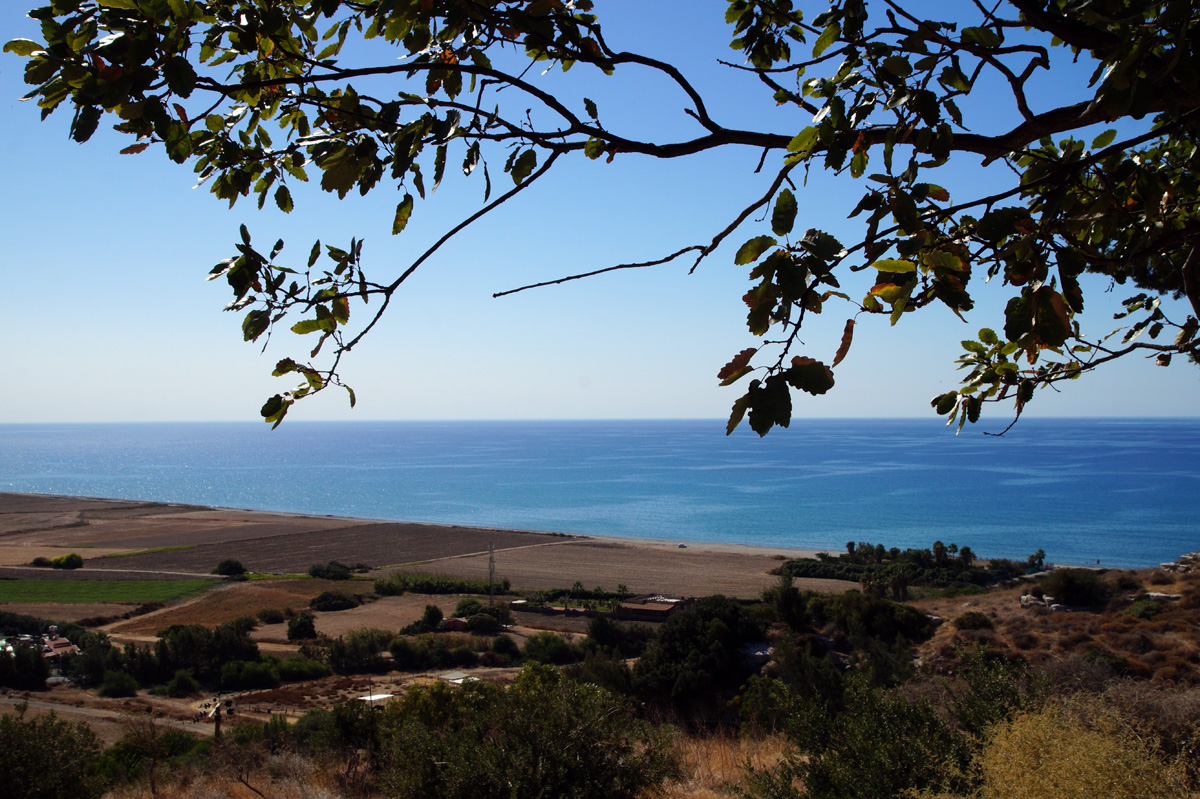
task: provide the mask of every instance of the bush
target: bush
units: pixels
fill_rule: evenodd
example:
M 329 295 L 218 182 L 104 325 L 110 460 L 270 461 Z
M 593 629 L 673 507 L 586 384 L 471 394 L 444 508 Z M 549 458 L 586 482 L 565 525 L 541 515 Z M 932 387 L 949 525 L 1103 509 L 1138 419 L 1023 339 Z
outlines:
M 308 573 L 312 578 L 338 581 L 351 579 L 352 573 L 352 567 L 335 560 L 323 565 L 319 564 L 315 564 L 309 567 Z
M 1127 723 L 1102 710 L 1088 723 L 1055 707 L 1020 715 L 991 729 L 977 761 L 983 777 L 983 795 L 996 799 L 1171 799 L 1194 795 L 1195 781 L 1190 779 L 1184 762 L 1166 757 L 1156 744 Z
M 285 614 L 280 609 L 265 608 L 258 611 L 256 615 L 258 621 L 264 624 L 276 624 L 285 622 Z
M 581 660 L 581 653 L 578 648 L 571 645 L 560 636 L 551 632 L 540 632 L 533 635 L 527 639 L 523 657 L 544 664 L 563 665 Z
M 363 628 L 352 631 L 329 642 L 328 653 L 328 662 L 334 671 L 340 674 L 387 671 L 388 663 L 381 655 L 394 637 L 392 633 L 380 629 Z
M 71 553 L 53 558 L 50 562 L 51 568 L 60 569 L 72 570 L 82 567 L 84 562 L 82 557 L 76 553 Z
M 220 685 L 223 690 L 247 690 L 271 688 L 278 687 L 280 680 L 279 675 L 273 668 L 271 663 L 263 661 L 232 661 L 224 664 L 221 669 L 220 678 Z
M 44 556 L 34 557 L 30 565 L 33 567 L 44 568 L 52 568 L 52 563 L 50 559 Z
M 222 576 L 237 576 L 245 574 L 247 570 L 237 559 L 224 559 L 214 569 L 212 573 Z
M 116 698 L 136 696 L 139 686 L 137 681 L 130 673 L 118 671 L 108 671 L 104 675 L 97 692 L 98 696 L 106 698 Z
M 380 725 L 385 762 L 396 764 L 382 773 L 383 792 L 397 799 L 437 799 L 468 796 L 539 796 L 584 799 L 650 795 L 676 770 L 669 740 L 659 731 L 636 718 L 624 704 L 599 687 L 570 682 L 552 668 L 538 666 L 524 669 L 510 688 L 481 681 L 454 687 L 442 683 L 413 687 L 385 710 Z
M 313 598 L 310 602 L 310 607 L 317 611 L 326 612 L 341 611 L 359 606 L 361 603 L 357 597 L 341 591 L 326 591 Z
M 288 621 L 287 628 L 287 637 L 289 641 L 315 639 L 317 635 L 314 618 L 311 614 L 304 613 L 294 617 Z
M 1146 620 L 1152 619 L 1162 611 L 1162 606 L 1159 602 L 1149 599 L 1136 601 L 1120 612 L 1123 614 L 1139 619 Z
M 1095 571 L 1077 568 L 1067 568 L 1054 570 L 1041 581 L 1045 594 L 1053 598 L 1057 603 L 1078 606 L 1094 606 L 1099 604 L 1108 596 L 1108 589 Z
M 96 799 L 102 794 L 103 786 L 96 773 L 95 764 L 101 750 L 101 744 L 94 732 L 83 722 L 69 723 L 53 712 L 25 720 L 22 708 L 18 706 L 18 715 L 0 714 L 0 773 L 2 777 L 4 795 L 16 799 Z
M 502 626 L 497 618 L 493 615 L 485 613 L 477 613 L 467 618 L 467 625 L 469 630 L 474 633 L 482 635 L 490 635 L 498 633 L 502 628 Z
M 319 679 L 330 675 L 333 671 L 326 665 L 318 661 L 300 657 L 290 657 L 273 664 L 281 682 L 292 682 Z
M 994 629 L 994 625 L 991 619 L 985 614 L 979 611 L 968 611 L 954 620 L 953 623 L 956 629 L 965 631 L 970 630 L 990 630 Z
M 399 595 L 407 592 L 423 594 L 487 594 L 489 590 L 488 580 L 483 579 L 461 578 L 444 575 L 410 572 L 397 572 L 386 578 L 377 579 L 374 583 L 374 592 L 381 595 Z M 500 579 L 493 585 L 496 593 L 507 593 L 511 587 L 508 579 Z
M 502 657 L 508 662 L 514 662 L 520 658 L 520 650 L 519 646 L 514 639 L 506 635 L 499 635 L 493 640 L 492 644 L 491 651 Z
M 188 671 L 184 670 L 178 670 L 172 679 L 167 683 L 167 695 L 176 698 L 181 698 L 191 696 L 200 691 L 200 686 Z

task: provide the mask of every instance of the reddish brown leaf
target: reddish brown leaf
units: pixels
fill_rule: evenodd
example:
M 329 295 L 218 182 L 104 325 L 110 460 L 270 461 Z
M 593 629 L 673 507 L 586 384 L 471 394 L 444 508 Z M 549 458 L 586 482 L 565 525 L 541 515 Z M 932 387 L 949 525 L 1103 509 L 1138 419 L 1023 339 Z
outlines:
M 719 380 L 724 380 L 745 368 L 748 364 L 750 360 L 757 352 L 758 348 L 747 348 L 739 353 L 719 371 L 717 376 Z
M 851 345 L 855 321 L 853 318 L 846 321 L 842 338 L 831 367 L 836 367 L 845 357 Z
M 185 123 L 189 122 L 185 109 L 178 103 L 173 103 L 173 107 L 177 114 L 180 120 Z
M 136 154 L 143 151 L 149 147 L 149 143 L 145 142 L 132 145 L 121 150 L 120 149 L 120 154 Z

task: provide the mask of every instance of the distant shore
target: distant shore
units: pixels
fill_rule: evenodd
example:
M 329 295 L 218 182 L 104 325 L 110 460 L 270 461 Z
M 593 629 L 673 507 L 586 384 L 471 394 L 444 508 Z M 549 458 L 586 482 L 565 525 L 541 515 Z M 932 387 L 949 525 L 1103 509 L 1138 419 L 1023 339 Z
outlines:
M 695 595 L 716 593 L 755 597 L 777 580 L 771 573 L 785 559 L 814 555 L 818 550 L 753 545 L 636 539 L 327 516 L 56 495 L 0 493 L 0 577 L 35 577 L 25 566 L 36 556 L 78 550 L 86 565 L 73 576 L 106 578 L 205 575 L 223 558 L 233 557 L 255 572 L 303 573 L 310 565 L 336 560 L 350 564 L 365 563 L 377 574 L 405 568 L 470 577 L 487 577 L 490 544 L 494 547 L 496 573 L 517 588 L 567 587 L 576 582 L 613 589 L 620 585 L 635 593 L 652 591 Z M 812 587 L 834 590 L 855 584 L 816 580 Z

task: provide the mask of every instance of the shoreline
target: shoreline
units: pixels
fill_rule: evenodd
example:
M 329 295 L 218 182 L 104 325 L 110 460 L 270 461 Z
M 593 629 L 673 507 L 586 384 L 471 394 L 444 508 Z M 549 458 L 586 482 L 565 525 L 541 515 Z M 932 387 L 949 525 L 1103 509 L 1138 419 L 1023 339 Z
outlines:
M 265 574 L 304 574 L 310 566 L 334 561 L 369 566 L 374 577 L 405 569 L 486 580 L 493 546 L 496 574 L 521 590 L 566 587 L 577 581 L 587 586 L 627 587 L 632 593 L 661 593 L 700 596 L 717 593 L 746 598 L 758 596 L 778 580 L 772 572 L 786 559 L 814 554 L 819 550 L 710 542 L 686 542 L 415 522 L 200 506 L 191 504 L 43 494 L 0 493 L 0 576 L 30 578 L 30 559 L 79 549 L 85 560 L 83 568 L 53 575 L 59 579 L 163 579 L 184 573 L 205 576 L 224 558 L 238 559 L 249 570 Z M 808 585 L 815 590 L 839 591 L 858 583 L 819 580 Z
M 6 513 L 7 497 L 19 497 L 49 500 L 82 501 L 114 505 L 127 505 L 178 509 L 187 512 L 216 512 L 229 514 L 274 517 L 284 520 L 305 520 L 339 522 L 351 525 L 380 524 L 414 526 L 452 530 L 497 531 L 558 538 L 590 540 L 607 543 L 623 543 L 657 549 L 688 549 L 705 552 L 770 555 L 780 554 L 790 558 L 813 557 L 828 550 L 812 548 L 721 542 L 681 540 L 565 532 L 524 528 L 495 527 L 479 525 L 352 516 L 336 514 L 313 514 L 290 511 L 250 509 L 246 508 L 153 500 L 0 491 L 0 516 Z

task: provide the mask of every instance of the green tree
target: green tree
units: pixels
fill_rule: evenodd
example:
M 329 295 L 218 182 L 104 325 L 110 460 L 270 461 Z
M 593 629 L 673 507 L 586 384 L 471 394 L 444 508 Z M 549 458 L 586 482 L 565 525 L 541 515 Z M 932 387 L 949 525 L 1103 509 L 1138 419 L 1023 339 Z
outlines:
M 646 261 L 564 275 L 558 282 L 616 269 L 704 259 L 753 218 L 765 219 L 733 257 L 750 271 L 747 329 L 759 342 L 734 355 L 716 374 L 723 385 L 751 376 L 730 417 L 730 431 L 745 417 L 760 435 L 791 420 L 793 393 L 825 394 L 861 320 L 879 315 L 894 325 L 916 312 L 940 306 L 963 318 L 975 305 L 975 289 L 986 277 L 1004 293 L 1004 315 L 962 342 L 963 384 L 933 399 L 937 413 L 974 423 L 984 403 L 1011 401 L 1018 415 L 1037 392 L 1121 358 L 1197 359 L 1200 306 L 1200 149 L 1195 148 L 1200 95 L 1193 45 L 1200 14 L 1189 0 L 1019 0 L 916 8 L 907 3 L 835 0 L 811 18 L 789 0 L 727 0 L 724 14 L 741 64 L 730 64 L 731 80 L 747 77 L 780 106 L 779 125 L 749 131 L 721 119 L 681 69 L 608 40 L 591 0 L 410 3 L 286 0 L 273 3 L 157 0 L 58 0 L 34 11 L 45 41 L 13 40 L 4 49 L 27 59 L 25 77 L 44 115 L 66 106 L 73 140 L 86 142 L 105 118 L 132 140 L 125 153 L 161 144 L 172 161 L 191 165 L 216 196 L 231 203 L 248 196 L 290 212 L 297 184 L 310 179 L 340 197 L 389 185 L 400 190 L 391 232 L 404 232 L 421 200 L 453 170 L 482 177 L 484 202 L 435 243 L 389 274 L 366 268 L 359 238 L 343 248 L 313 244 L 306 259 L 281 259 L 283 241 L 260 251 L 243 225 L 237 253 L 211 270 L 229 283 L 246 341 L 256 341 L 281 324 L 317 340 L 309 355 L 279 359 L 273 374 L 298 378 L 298 386 L 270 397 L 260 413 L 277 424 L 296 400 L 341 383 L 338 364 L 380 318 L 409 276 L 463 228 L 516 197 L 568 158 L 686 158 L 748 146 L 764 153 L 745 190 L 755 200 L 730 210 L 730 222 L 699 242 L 667 242 Z M 608 126 L 604 107 L 583 96 L 570 79 L 541 79 L 542 67 L 654 75 L 683 101 L 682 119 L 693 132 L 637 132 Z M 795 180 L 816 168 L 862 188 L 846 241 L 799 224 Z M 1094 333 L 1079 327 L 1088 274 L 1127 288 L 1119 331 Z M 801 328 L 821 314 L 835 316 L 844 333 L 836 353 L 801 352 Z M 986 179 L 939 186 L 940 167 L 980 162 Z M 350 299 L 375 301 L 363 319 L 351 323 Z M 511 179 L 494 197 L 489 163 Z M 873 278 L 862 295 L 848 283 L 859 270 Z M 1077 65 L 1092 72 L 1091 82 L 1072 81 Z
M 47 660 L 43 657 L 40 648 L 18 641 L 14 645 L 11 653 L 0 650 L 0 686 L 25 690 L 40 690 L 45 688 L 45 683 L 50 671 Z
M 18 715 L 0 714 L 0 772 L 3 776 L 4 795 L 13 799 L 92 799 L 101 795 L 102 785 L 96 775 L 95 764 L 102 748 L 95 734 L 83 722 L 69 723 L 52 712 L 25 720 L 26 706 L 18 705 Z
M 317 633 L 315 627 L 315 618 L 310 614 L 302 613 L 289 620 L 287 626 L 287 637 L 289 641 L 311 639 L 317 638 Z
M 642 795 L 657 788 L 674 771 L 670 748 L 664 733 L 635 718 L 628 707 L 602 688 L 565 679 L 556 669 L 544 666 L 526 666 L 509 689 L 490 682 L 473 682 L 456 688 L 443 683 L 413 687 L 383 712 L 380 724 L 386 763 L 383 781 L 390 796 L 404 797 L 560 797 L 575 799 Z
M 239 560 L 233 559 L 224 559 L 214 568 L 212 573 L 222 576 L 237 576 L 245 574 L 247 570 Z

